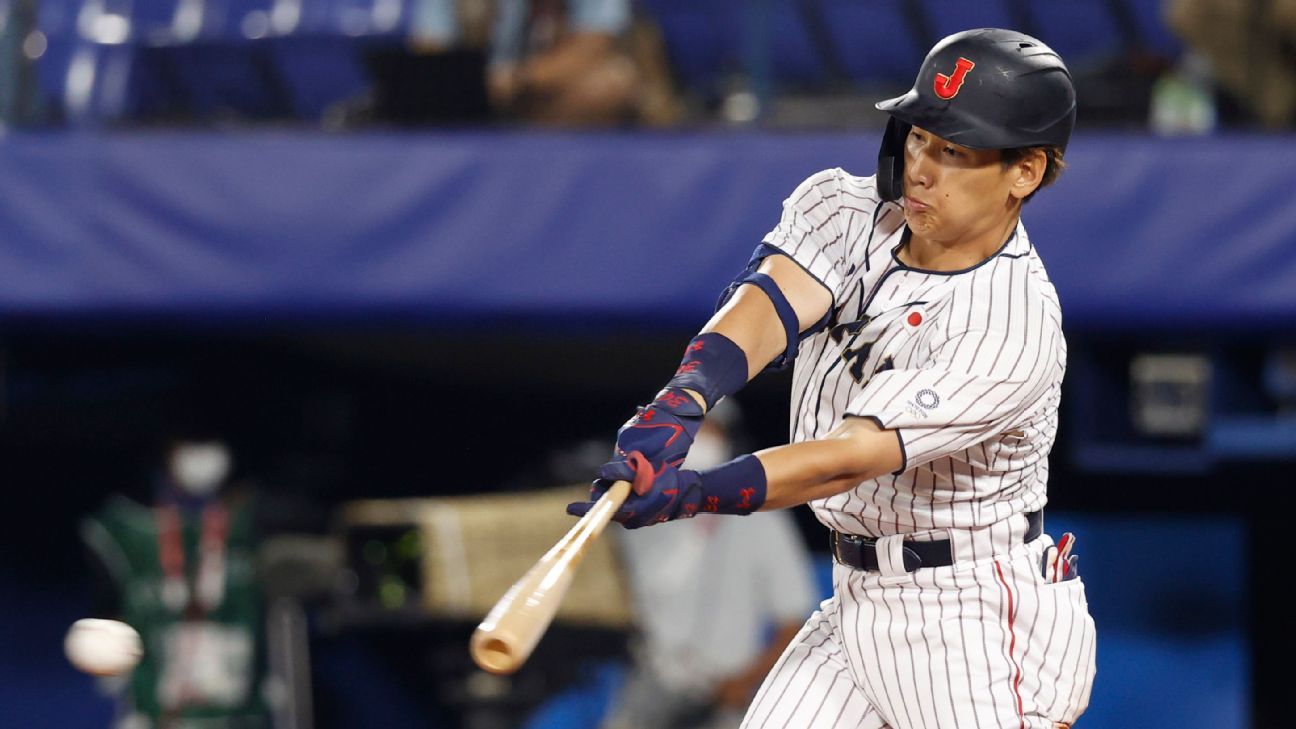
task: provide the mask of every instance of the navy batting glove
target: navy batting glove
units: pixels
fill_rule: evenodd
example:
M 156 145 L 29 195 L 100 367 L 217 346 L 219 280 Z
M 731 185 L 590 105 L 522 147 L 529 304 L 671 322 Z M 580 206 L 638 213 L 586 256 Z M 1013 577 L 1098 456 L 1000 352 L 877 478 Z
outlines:
M 629 529 L 695 516 L 700 511 L 713 513 L 747 515 L 760 508 L 766 498 L 766 477 L 763 465 L 755 456 L 745 455 L 703 472 L 683 470 L 667 465 L 654 469 L 639 453 L 631 453 L 627 459 L 613 461 L 601 467 L 589 501 L 569 504 L 567 512 L 575 516 L 582 516 L 615 480 L 628 480 L 634 483 L 632 491 L 613 518 Z
M 679 388 L 668 387 L 662 390 L 649 405 L 639 408 L 635 416 L 625 423 L 618 432 L 614 458 L 622 459 L 637 451 L 655 466 L 666 465 L 678 466 L 684 461 L 702 423 L 704 410 L 689 394 Z
M 702 500 L 701 478 L 696 471 L 682 470 L 665 464 L 654 470 L 650 462 L 632 458 L 628 460 L 613 461 L 598 469 L 599 480 L 609 483 L 618 480 L 628 480 L 634 483 L 632 491 L 613 518 L 627 528 L 633 529 L 682 518 L 692 518 L 697 512 Z
M 633 499 L 636 493 L 645 493 L 651 490 L 655 476 L 652 464 L 639 452 L 631 451 L 626 458 L 615 460 L 601 467 L 597 472 L 598 477 L 594 480 L 587 501 L 570 503 L 567 508 L 568 515 L 583 517 L 617 480 L 625 480 L 631 482 L 632 488 L 627 500 Z M 612 516 L 615 521 L 624 522 L 629 516 L 630 510 L 623 507 Z

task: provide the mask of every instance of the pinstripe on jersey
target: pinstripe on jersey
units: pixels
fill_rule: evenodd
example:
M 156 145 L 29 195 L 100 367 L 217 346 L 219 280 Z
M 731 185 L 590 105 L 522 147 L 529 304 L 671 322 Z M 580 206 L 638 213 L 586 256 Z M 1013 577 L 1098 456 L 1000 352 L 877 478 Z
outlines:
M 797 262 L 833 292 L 834 310 L 829 327 L 804 341 L 794 370 L 791 431 L 792 442 L 822 437 L 848 415 L 875 418 L 881 426 L 899 431 L 907 463 L 899 473 L 861 483 L 852 490 L 810 504 L 821 521 L 838 531 L 872 536 L 982 527 L 1043 507 L 1066 352 L 1057 295 L 1021 224 L 997 254 L 972 269 L 953 272 L 924 271 L 903 265 L 895 255 L 907 232 L 899 205 L 880 202 L 873 177 L 859 178 L 834 168 L 810 176 L 785 202 L 781 222 L 764 240 Z
M 1057 296 L 1021 224 L 993 257 L 963 272 L 923 271 L 904 265 L 896 256 L 908 233 L 899 205 L 879 202 L 873 178 L 855 178 L 836 168 L 811 176 L 785 201 L 782 220 L 764 241 L 792 258 L 833 292 L 830 326 L 804 340 L 793 374 L 791 440 L 821 438 L 847 416 L 868 417 L 899 433 L 906 461 L 899 472 L 860 483 L 844 493 L 810 503 L 820 521 L 839 531 L 878 537 L 879 572 L 834 566 L 834 594 L 809 621 L 761 686 L 744 720 L 744 728 L 780 727 L 924 729 L 977 728 L 1047 729 L 1080 716 L 1088 704 L 1094 673 L 1094 629 L 1080 579 L 1049 584 L 1038 568 L 1049 536 L 1025 543 L 1026 513 L 1043 507 L 1066 355 Z M 956 564 L 903 572 L 898 549 L 908 539 L 950 539 Z
M 1081 580 L 1046 584 L 1037 568 L 1049 538 L 1018 546 L 1006 555 L 973 563 L 966 568 L 944 567 L 891 577 L 834 565 L 834 596 L 825 601 L 786 650 L 753 699 L 742 729 L 844 729 L 858 727 L 903 729 L 1055 729 L 1055 722 L 1074 722 L 1088 706 L 1095 672 L 1095 625 L 1089 614 Z

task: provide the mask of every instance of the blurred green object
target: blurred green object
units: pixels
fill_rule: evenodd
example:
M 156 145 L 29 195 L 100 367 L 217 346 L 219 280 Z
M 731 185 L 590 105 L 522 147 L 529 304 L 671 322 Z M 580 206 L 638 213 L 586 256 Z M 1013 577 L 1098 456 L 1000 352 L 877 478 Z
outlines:
M 227 500 L 199 509 L 173 509 L 179 520 L 180 566 L 185 578 L 178 597 L 164 564 L 167 558 L 164 507 L 149 507 L 115 495 L 98 515 L 85 519 L 81 535 L 107 572 L 119 598 L 119 618 L 135 628 L 143 639 L 146 654 L 131 676 L 129 695 L 132 712 L 158 726 L 171 721 L 200 720 L 203 727 L 270 727 L 260 688 L 264 674 L 264 645 L 261 595 L 255 580 L 254 505 L 250 499 Z M 216 566 L 221 575 L 217 589 L 204 585 L 204 564 Z M 221 511 L 222 527 L 212 529 L 214 510 Z M 220 552 L 214 561 L 208 555 Z

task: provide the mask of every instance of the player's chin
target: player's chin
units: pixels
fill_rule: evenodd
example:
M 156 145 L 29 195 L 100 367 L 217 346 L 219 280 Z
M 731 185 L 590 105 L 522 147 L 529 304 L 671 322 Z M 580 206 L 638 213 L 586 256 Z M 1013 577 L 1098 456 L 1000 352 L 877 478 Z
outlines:
M 930 211 L 914 211 L 906 209 L 904 214 L 907 225 L 912 232 L 924 235 L 934 232 L 939 228 L 939 223 Z

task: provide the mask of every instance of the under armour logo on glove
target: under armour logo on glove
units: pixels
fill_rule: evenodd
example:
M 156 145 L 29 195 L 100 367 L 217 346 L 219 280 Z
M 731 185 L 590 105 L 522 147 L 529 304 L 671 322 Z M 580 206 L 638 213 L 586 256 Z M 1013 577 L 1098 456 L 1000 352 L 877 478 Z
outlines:
M 678 466 L 684 461 L 702 423 L 703 409 L 689 394 L 678 388 L 669 388 L 661 391 L 653 402 L 642 408 L 619 430 L 614 453 L 615 457 L 627 457 L 632 452 L 638 452 L 651 463 L 658 466 L 664 464 Z
M 665 391 L 659 396 L 658 400 L 668 407 L 677 409 L 685 405 L 687 401 L 691 399 L 685 393 L 677 391 Z

